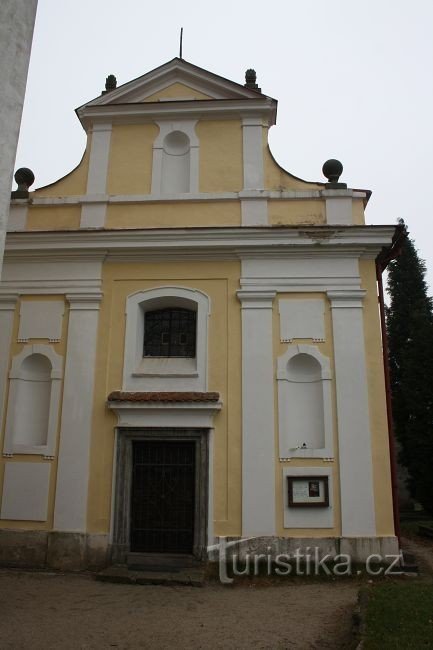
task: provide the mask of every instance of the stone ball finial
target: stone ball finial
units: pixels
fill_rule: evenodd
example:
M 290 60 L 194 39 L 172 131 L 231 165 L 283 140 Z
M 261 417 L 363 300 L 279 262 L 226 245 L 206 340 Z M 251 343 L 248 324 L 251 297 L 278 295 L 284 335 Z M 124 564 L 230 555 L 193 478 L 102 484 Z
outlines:
M 17 170 L 14 175 L 15 180 L 18 186 L 17 191 L 28 192 L 30 186 L 34 183 L 35 179 L 34 173 L 28 168 L 23 167 Z
M 28 168 L 23 167 L 17 170 L 14 175 L 15 180 L 18 186 L 16 190 L 11 192 L 11 199 L 29 199 L 29 187 L 34 183 L 35 177 L 32 171 Z
M 343 171 L 343 165 L 339 160 L 335 159 L 329 159 L 323 164 L 322 171 L 324 175 L 328 180 L 329 183 L 338 183 L 341 175 Z

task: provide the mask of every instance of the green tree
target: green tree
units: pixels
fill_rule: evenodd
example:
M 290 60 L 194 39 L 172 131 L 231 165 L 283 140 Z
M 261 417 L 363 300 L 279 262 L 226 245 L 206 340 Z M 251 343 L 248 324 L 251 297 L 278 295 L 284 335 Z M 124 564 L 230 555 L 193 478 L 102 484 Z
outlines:
M 406 467 L 409 473 L 408 486 L 411 496 L 423 506 L 425 510 L 433 514 L 433 307 L 432 300 L 427 294 L 427 285 L 425 280 L 426 266 L 424 261 L 419 258 L 413 241 L 407 236 L 397 258 L 389 263 L 387 291 L 390 297 L 390 304 L 387 310 L 387 324 L 394 430 L 400 445 L 400 463 Z M 406 228 L 403 221 L 398 222 Z

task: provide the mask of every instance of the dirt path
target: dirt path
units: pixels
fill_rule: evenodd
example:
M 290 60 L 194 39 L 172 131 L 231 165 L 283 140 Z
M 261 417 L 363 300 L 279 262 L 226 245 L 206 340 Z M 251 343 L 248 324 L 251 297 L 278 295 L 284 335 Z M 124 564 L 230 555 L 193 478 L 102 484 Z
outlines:
M 351 617 L 357 595 L 357 585 L 351 582 L 298 584 L 286 584 L 259 588 L 245 586 L 232 588 L 213 583 L 203 588 L 118 585 L 97 582 L 88 576 L 22 572 L 15 570 L 0 570 L 1 649 L 103 649 L 107 648 L 198 649 L 288 648 L 303 649 L 350 648 Z

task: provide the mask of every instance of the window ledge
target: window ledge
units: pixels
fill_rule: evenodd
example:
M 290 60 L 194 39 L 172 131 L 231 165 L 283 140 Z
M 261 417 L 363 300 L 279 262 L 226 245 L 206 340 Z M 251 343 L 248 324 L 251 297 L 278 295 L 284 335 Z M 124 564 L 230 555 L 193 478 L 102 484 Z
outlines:
M 131 373 L 131 376 L 136 377 L 175 377 L 173 378 L 180 377 L 178 378 L 187 377 L 198 377 L 199 375 L 198 371 L 192 372 L 172 371 L 168 370 L 166 371 L 160 370 L 162 371 L 138 371 Z

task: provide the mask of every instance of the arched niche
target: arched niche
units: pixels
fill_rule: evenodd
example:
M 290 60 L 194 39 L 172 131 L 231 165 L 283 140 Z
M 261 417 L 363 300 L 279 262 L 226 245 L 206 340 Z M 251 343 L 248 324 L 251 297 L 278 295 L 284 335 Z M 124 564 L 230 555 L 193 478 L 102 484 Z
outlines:
M 159 133 L 153 144 L 152 178 L 151 195 L 180 195 L 188 193 L 197 193 L 199 189 L 199 141 L 195 131 L 196 120 L 187 119 L 185 120 L 162 120 L 157 122 Z
M 173 131 L 164 138 L 163 144 L 162 165 L 161 192 L 165 194 L 186 193 L 190 191 L 190 139 L 186 134 L 180 131 Z
M 49 345 L 28 345 L 13 359 L 9 377 L 10 381 L 8 401 L 4 452 L 7 456 L 19 453 L 30 454 L 40 454 L 46 456 L 54 456 L 55 439 L 58 421 L 63 359 Z
M 278 359 L 277 381 L 278 385 L 279 450 L 280 458 L 301 457 L 332 457 L 332 423 L 331 378 L 329 359 L 320 353 L 317 347 L 308 345 L 289 345 L 285 354 Z

